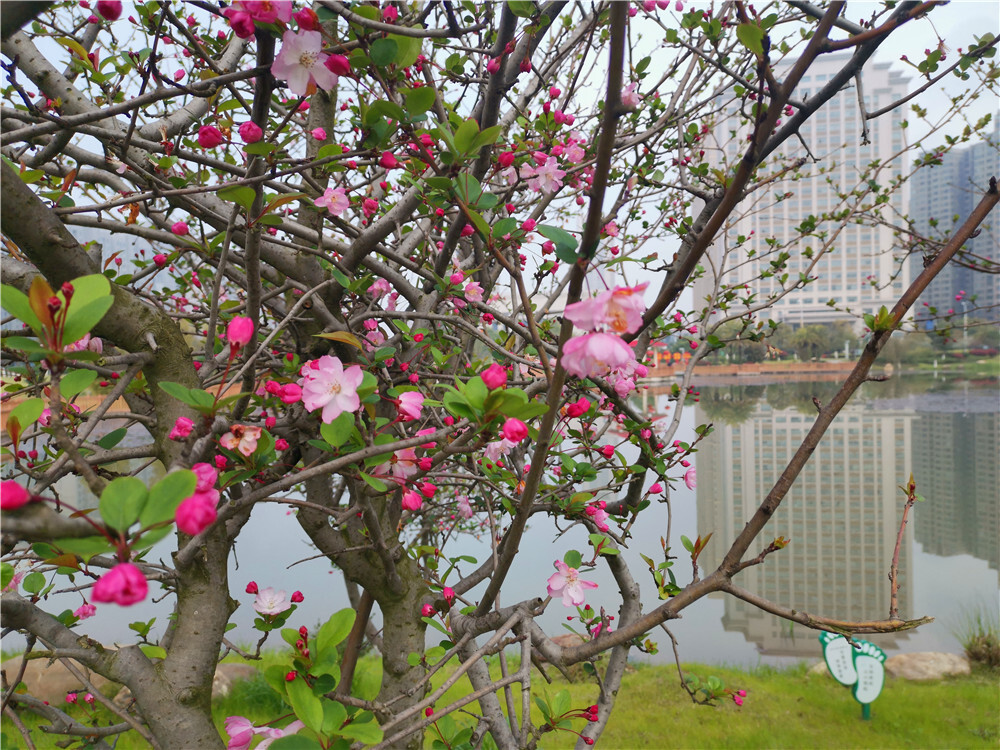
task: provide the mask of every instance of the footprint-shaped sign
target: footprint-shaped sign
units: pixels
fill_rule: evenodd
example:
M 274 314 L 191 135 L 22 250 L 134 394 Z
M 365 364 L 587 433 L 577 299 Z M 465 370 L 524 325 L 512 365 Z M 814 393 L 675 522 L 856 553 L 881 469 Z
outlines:
M 885 677 L 883 664 L 886 658 L 885 652 L 869 641 L 854 639 L 853 644 L 842 635 L 825 632 L 818 636 L 824 650 L 824 658 L 831 674 L 841 684 L 853 687 L 852 691 L 855 698 L 863 707 L 863 718 L 870 719 L 870 705 L 880 693 L 884 683 Z

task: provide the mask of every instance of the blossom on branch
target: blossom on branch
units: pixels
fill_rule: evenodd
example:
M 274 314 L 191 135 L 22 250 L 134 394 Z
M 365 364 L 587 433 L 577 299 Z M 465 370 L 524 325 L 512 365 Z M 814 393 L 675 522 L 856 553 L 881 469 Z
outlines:
M 326 355 L 305 364 L 300 371 L 302 378 L 299 383 L 302 388 L 302 402 L 308 412 L 322 409 L 321 420 L 325 423 L 330 423 L 342 413 L 356 411 L 360 406 L 360 400 L 357 391 L 363 380 L 364 375 L 360 365 L 352 365 L 345 369 L 342 362 L 336 357 Z
M 558 560 L 553 563 L 557 569 L 556 573 L 549 577 L 547 584 L 548 595 L 553 597 L 561 596 L 565 607 L 575 607 L 582 606 L 585 602 L 585 590 L 597 588 L 599 584 L 580 579 L 578 569 L 570 567 L 564 562 Z
M 282 47 L 276 56 L 271 68 L 272 73 L 276 79 L 285 80 L 290 90 L 298 96 L 313 95 L 317 89 L 330 90 L 337 84 L 338 76 L 324 65 L 328 55 L 322 52 L 322 34 L 318 31 L 302 31 L 298 33 L 288 30 L 282 35 Z
M 148 591 L 148 584 L 142 572 L 133 563 L 120 563 L 114 567 L 98 579 L 93 588 L 91 596 L 92 600 L 99 603 L 116 603 L 122 606 L 130 606 L 146 599 Z

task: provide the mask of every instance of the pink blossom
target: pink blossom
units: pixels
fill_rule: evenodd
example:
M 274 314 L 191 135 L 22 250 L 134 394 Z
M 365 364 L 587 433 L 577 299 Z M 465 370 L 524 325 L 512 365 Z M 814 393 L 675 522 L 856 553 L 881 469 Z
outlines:
M 557 570 L 547 581 L 547 592 L 549 596 L 561 596 L 565 607 L 575 607 L 582 606 L 585 602 L 585 589 L 597 588 L 598 584 L 580 579 L 578 570 L 570 567 L 563 562 L 557 560 L 554 564 Z
M 188 224 L 182 221 L 178 221 L 171 226 L 172 233 L 178 236 L 184 236 L 189 234 L 189 229 Z
M 378 203 L 375 199 L 369 198 L 365 198 L 362 203 L 362 210 L 366 217 L 369 217 L 378 212 L 379 208 Z
M 290 599 L 291 602 L 296 603 L 300 603 L 304 601 L 304 596 L 301 591 L 294 591 Z
M 640 98 L 637 89 L 637 83 L 633 82 L 626 86 L 621 95 L 622 105 L 629 109 L 635 109 L 638 107 Z
M 390 4 L 385 7 L 382 12 L 383 20 L 387 23 L 394 23 L 398 18 L 398 9 L 394 6 Z
M 297 720 L 282 728 L 262 727 L 255 731 L 266 738 L 256 746 L 255 750 L 267 750 L 273 741 L 282 737 L 296 734 L 305 726 L 302 721 Z
M 515 418 L 508 418 L 505 422 L 502 428 L 502 432 L 505 439 L 513 443 L 518 443 L 525 439 L 528 435 L 528 426 L 522 421 Z
M 609 515 L 603 508 L 598 505 L 590 505 L 585 508 L 585 512 L 591 519 L 600 531 L 607 532 L 609 529 L 607 522 Z
M 287 598 L 287 593 L 283 590 L 276 590 L 272 587 L 267 587 L 256 594 L 255 600 L 252 606 L 255 611 L 263 615 L 277 615 L 291 608 L 292 604 Z
M 497 73 L 500 69 L 502 61 L 500 57 L 494 57 L 496 58 L 491 58 L 487 64 L 487 72 L 492 75 Z
M 333 216 L 339 216 L 350 207 L 350 201 L 346 194 L 346 188 L 340 188 L 327 188 L 322 196 L 314 200 L 314 204 L 318 207 L 322 208 L 326 207 Z
M 581 378 L 601 376 L 626 365 L 634 360 L 634 352 L 619 336 L 605 333 L 592 333 L 584 336 L 570 339 L 565 345 L 561 362 L 567 372 Z
M 302 401 L 308 412 L 322 409 L 321 420 L 325 423 L 330 423 L 342 413 L 356 411 L 360 406 L 360 400 L 357 391 L 363 380 L 363 371 L 359 365 L 352 365 L 345 369 L 339 358 L 325 355 L 306 364 L 301 371 L 303 378 L 299 382 L 302 388 Z
M 97 12 L 106 20 L 112 22 L 118 20 L 122 13 L 123 5 L 120 0 L 98 0 L 96 7 Z
M 192 432 L 194 424 L 193 420 L 186 417 L 178 417 L 174 425 L 169 434 L 168 439 L 175 441 L 185 440 Z
M 199 128 L 197 138 L 199 145 L 203 148 L 213 148 L 224 142 L 224 137 L 219 129 L 210 125 L 206 125 Z
M 203 492 L 198 492 L 181 502 L 175 513 L 175 521 L 178 528 L 185 533 L 194 536 L 210 526 L 216 520 L 219 492 L 213 489 Z
M 255 728 L 251 721 L 241 716 L 230 716 L 224 720 L 225 731 L 229 735 L 230 739 L 227 745 L 227 750 L 248 750 L 255 734 Z
M 153 256 L 153 261 L 155 265 L 159 268 L 163 268 L 167 263 L 168 257 L 164 254 L 157 254 Z
M 250 318 L 242 316 L 235 316 L 229 323 L 227 327 L 227 340 L 230 345 L 233 352 L 239 351 L 244 346 L 252 339 L 254 332 L 254 323 Z
M 91 596 L 92 600 L 99 603 L 116 603 L 122 606 L 129 606 L 145 600 L 148 590 L 148 584 L 142 572 L 133 563 L 120 563 L 99 578 L 93 588 Z
M 690 489 L 695 489 L 697 485 L 696 476 L 696 471 L 695 467 L 690 467 L 685 473 L 683 479 L 686 486 Z
M 196 491 L 201 492 L 206 492 L 213 489 L 218 478 L 218 474 L 217 470 L 207 463 L 197 463 L 192 466 L 192 471 L 196 477 Z
M 619 234 L 619 228 L 615 221 L 609 221 L 603 228 L 603 232 L 606 236 L 611 237 L 617 237 Z
M 388 170 L 399 168 L 401 165 L 397 158 L 389 151 L 384 151 L 379 160 L 379 165 Z
M 89 603 L 87 603 L 80 606 L 78 609 L 74 610 L 73 615 L 80 620 L 88 619 L 96 614 L 96 606 Z
M 229 450 L 236 450 L 243 455 L 247 457 L 251 456 L 256 449 L 261 433 L 261 428 L 247 425 L 237 424 L 231 427 L 230 431 L 224 434 L 219 441 L 221 446 Z
M 412 491 L 407 491 L 403 493 L 401 502 L 403 509 L 413 511 L 419 510 L 422 506 L 423 502 L 423 498 L 419 493 Z
M 393 454 L 389 461 L 376 467 L 374 471 L 375 475 L 392 479 L 401 483 L 411 476 L 417 473 L 419 469 L 417 456 L 413 447 L 400 450 Z
M 609 330 L 619 334 L 637 332 L 642 325 L 642 315 L 646 308 L 642 295 L 649 283 L 647 282 L 634 287 L 616 287 L 587 300 L 583 300 L 566 306 L 564 315 L 579 328 L 589 331 Z
M 484 457 L 490 462 L 495 463 L 503 456 L 507 455 L 512 448 L 516 446 L 516 443 L 510 441 L 503 437 L 501 440 L 488 443 L 484 447 Z
M 663 486 L 659 483 L 654 483 L 649 489 L 649 494 L 659 494 L 663 492 Z
M 501 365 L 494 363 L 480 373 L 480 375 L 487 387 L 491 390 L 503 387 L 506 383 L 507 379 L 507 372 Z
M 457 497 L 458 511 L 460 516 L 467 519 L 473 517 L 473 511 L 468 497 L 464 495 L 460 495 Z
M 5 480 L 0 483 L 0 510 L 13 510 L 21 507 L 31 501 L 32 495 L 23 486 L 12 480 Z
M 558 168 L 558 163 L 556 159 L 548 159 L 545 163 L 537 167 L 526 166 L 522 170 L 522 177 L 526 179 L 529 188 L 534 191 L 551 193 L 556 192 L 562 185 L 566 172 Z
M 328 55 L 322 52 L 322 32 L 304 30 L 297 33 L 287 29 L 282 36 L 282 46 L 272 65 L 272 73 L 278 80 L 285 80 L 290 90 L 300 96 L 312 95 L 318 89 L 331 90 L 337 84 L 337 76 L 324 65 Z
M 467 284 L 464 289 L 464 297 L 470 302 L 477 302 L 483 300 L 483 287 L 477 282 L 474 281 Z
M 436 610 L 432 604 L 426 602 L 421 608 L 421 617 L 432 617 L 436 612 Z
M 421 413 L 424 396 L 417 391 L 407 391 L 399 395 L 398 411 L 403 421 L 410 421 L 418 419 Z
M 249 144 L 260 141 L 263 137 L 263 131 L 257 124 L 252 121 L 248 121 L 241 124 L 238 129 L 239 134 L 244 143 Z

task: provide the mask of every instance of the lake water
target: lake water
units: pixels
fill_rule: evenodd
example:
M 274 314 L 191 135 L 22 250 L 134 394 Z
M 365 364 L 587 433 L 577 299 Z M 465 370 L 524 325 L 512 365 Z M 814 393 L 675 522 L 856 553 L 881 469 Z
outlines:
M 751 554 L 778 535 L 791 539 L 791 545 L 735 579 L 744 588 L 796 610 L 841 619 L 884 619 L 889 610 L 888 572 L 904 497 L 897 488 L 913 472 L 924 503 L 917 504 L 906 529 L 900 560 L 900 617 L 935 616 L 932 624 L 900 635 L 866 636 L 888 652 L 962 651 L 954 635 L 965 614 L 979 606 L 994 614 L 1000 607 L 1000 479 L 998 469 L 1000 392 L 995 383 L 904 377 L 866 386 L 833 425 Z M 699 484 L 692 492 L 679 483 L 670 496 L 674 515 L 670 543 L 681 556 L 680 536 L 715 535 L 701 558 L 702 570 L 711 570 L 771 485 L 814 418 L 813 395 L 825 402 L 837 385 L 829 382 L 785 382 L 766 385 L 699 385 L 700 403 L 684 411 L 680 439 L 691 439 L 695 425 L 711 421 L 717 427 L 694 458 Z M 323 558 L 296 563 L 315 554 L 286 506 L 265 504 L 258 507 L 237 544 L 231 571 L 231 594 L 241 602 L 230 639 L 240 643 L 254 642 L 252 597 L 242 592 L 247 582 L 304 592 L 305 598 L 289 625 L 314 625 L 330 612 L 349 605 L 342 579 Z M 766 614 L 729 596 L 703 598 L 670 625 L 685 660 L 737 665 L 778 664 L 821 658 L 817 633 Z M 509 577 L 502 604 L 544 594 L 553 561 L 570 548 L 587 549 L 585 529 L 576 525 L 557 538 L 552 526 L 540 519 L 531 525 Z M 660 504 L 645 511 L 625 554 L 644 593 L 645 612 L 659 603 L 639 553 L 661 560 L 659 537 L 666 535 L 666 506 Z M 161 632 L 169 610 L 149 602 L 124 610 L 109 604 L 77 629 L 104 641 L 130 641 L 129 622 L 159 618 L 153 634 Z M 587 601 L 616 612 L 613 582 L 605 568 L 585 575 L 600 584 Z M 560 634 L 568 611 L 556 600 L 541 619 L 549 635 Z M 484 559 L 489 552 L 485 541 L 467 537 L 448 552 Z M 662 414 L 669 408 L 666 396 L 653 389 L 640 400 L 642 407 Z M 672 661 L 668 639 L 659 631 L 650 634 L 662 649 L 652 660 Z M 79 594 L 60 595 L 58 609 L 78 607 Z M 675 567 L 682 586 L 690 577 L 690 566 L 681 559 Z M 167 542 L 151 556 L 170 559 Z M 20 647 L 8 637 L 2 645 L 8 650 Z M 68 502 L 75 488 L 63 487 Z

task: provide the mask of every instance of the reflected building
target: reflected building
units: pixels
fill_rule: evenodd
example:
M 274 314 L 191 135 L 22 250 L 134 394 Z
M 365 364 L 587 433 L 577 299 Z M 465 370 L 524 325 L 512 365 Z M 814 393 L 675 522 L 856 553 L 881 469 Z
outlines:
M 817 615 L 844 620 L 884 619 L 889 615 L 890 593 L 887 578 L 904 501 L 898 485 L 905 483 L 910 471 L 912 410 L 874 411 L 864 404 L 848 405 L 833 423 L 793 487 L 747 557 L 752 557 L 774 537 L 783 536 L 792 544 L 736 576 L 737 585 L 784 606 Z M 755 403 L 748 419 L 739 423 L 721 423 L 700 405 L 696 411 L 697 423 L 716 422 L 716 428 L 697 454 L 698 534 L 716 533 L 703 556 L 703 569 L 712 569 L 748 521 L 811 428 L 816 414 L 792 408 L 776 408 L 763 399 Z M 743 633 L 764 655 L 814 657 L 818 652 L 816 631 L 783 620 L 726 594 L 723 628 Z M 908 523 L 900 556 L 899 614 L 903 619 L 913 617 L 913 580 L 908 574 L 914 527 Z M 865 636 L 885 648 L 894 648 L 907 634 Z
M 1000 572 L 1000 472 L 997 457 L 1000 452 L 1000 421 L 996 412 L 962 413 L 918 410 L 913 439 L 913 463 L 919 492 L 927 501 L 917 507 L 916 539 L 928 552 L 942 556 L 968 554 L 986 561 L 992 570 Z

